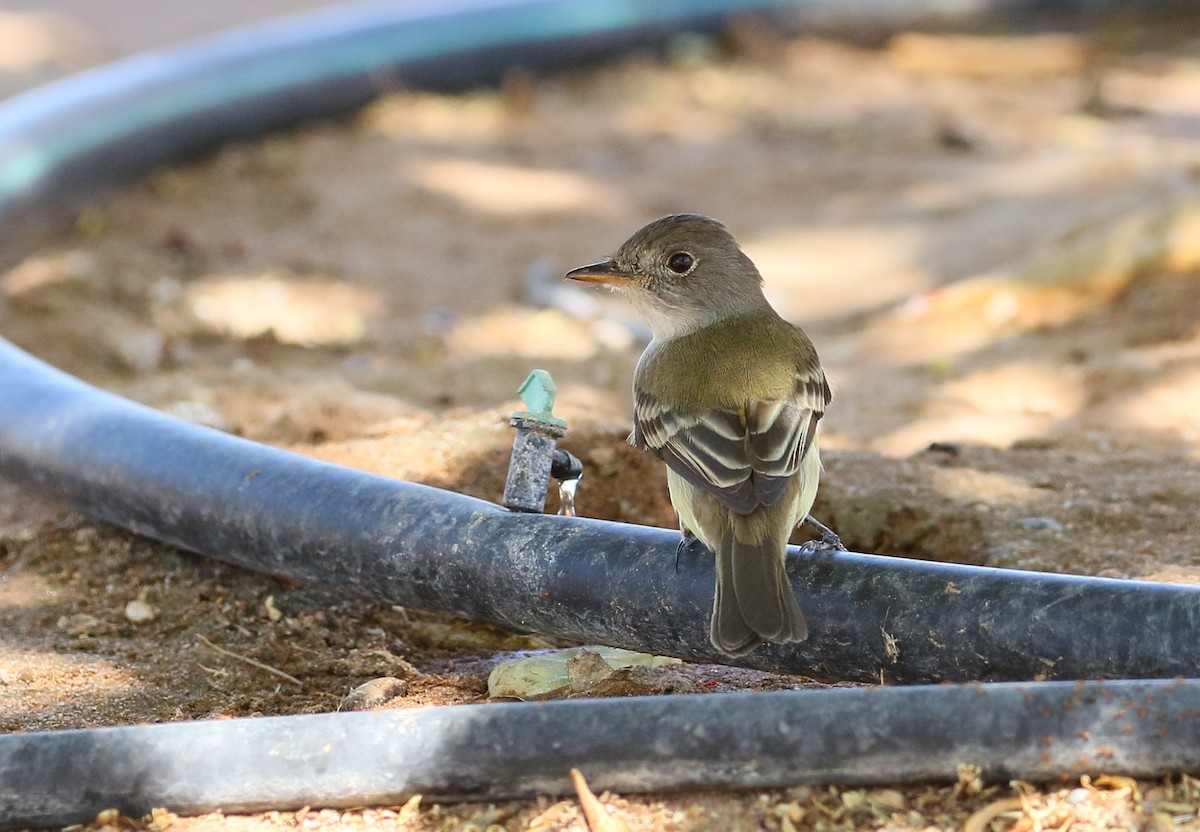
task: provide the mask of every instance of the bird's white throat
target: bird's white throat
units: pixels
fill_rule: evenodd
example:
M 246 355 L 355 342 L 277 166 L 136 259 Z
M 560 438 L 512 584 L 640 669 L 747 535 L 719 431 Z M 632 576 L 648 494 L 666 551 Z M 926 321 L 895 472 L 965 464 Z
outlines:
M 658 341 L 669 340 L 695 331 L 717 322 L 727 316 L 721 311 L 700 307 L 667 307 L 660 299 L 641 289 L 622 291 L 646 322 L 654 339 Z

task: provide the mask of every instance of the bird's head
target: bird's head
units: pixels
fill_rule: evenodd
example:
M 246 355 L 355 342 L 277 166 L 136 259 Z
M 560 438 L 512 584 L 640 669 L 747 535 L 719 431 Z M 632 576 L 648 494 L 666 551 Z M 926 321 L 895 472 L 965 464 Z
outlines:
M 612 257 L 574 269 L 566 274 L 567 279 L 606 285 L 626 295 L 646 319 L 655 338 L 668 338 L 694 330 L 736 314 L 760 309 L 767 303 L 763 297 L 759 272 L 725 227 L 715 220 L 697 214 L 675 214 L 658 219 L 639 230 L 624 243 Z

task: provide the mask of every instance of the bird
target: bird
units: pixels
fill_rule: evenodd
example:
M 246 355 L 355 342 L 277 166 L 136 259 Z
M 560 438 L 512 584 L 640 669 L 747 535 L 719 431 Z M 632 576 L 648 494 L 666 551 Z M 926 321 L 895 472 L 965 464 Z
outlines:
M 710 627 L 711 645 L 727 656 L 743 656 L 764 642 L 789 643 L 807 639 L 808 625 L 785 572 L 786 544 L 794 527 L 807 520 L 823 533 L 822 547 L 842 548 L 836 534 L 808 515 L 816 497 L 821 469 L 817 428 L 833 395 L 813 343 L 804 331 L 781 317 L 763 295 L 761 273 L 722 223 L 700 214 L 673 214 L 653 221 L 633 234 L 612 256 L 568 271 L 566 279 L 604 285 L 622 294 L 645 319 L 653 336 L 633 372 L 634 427 L 629 442 L 664 461 L 671 501 L 680 521 L 680 553 L 697 539 L 715 554 L 715 595 Z

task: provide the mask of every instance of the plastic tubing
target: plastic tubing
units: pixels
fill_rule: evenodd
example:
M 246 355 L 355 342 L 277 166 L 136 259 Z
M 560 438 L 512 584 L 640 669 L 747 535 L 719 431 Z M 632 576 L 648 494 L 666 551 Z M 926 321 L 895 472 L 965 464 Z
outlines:
M 1159 681 L 1079 688 L 1136 702 L 1156 717 L 1116 723 L 1118 709 L 1094 703 L 1087 732 L 1113 740 L 1072 763 L 1044 750 L 1045 767 L 1009 767 L 1005 731 L 1026 744 L 1046 735 L 1074 748 L 1076 689 L 1040 684 L 743 695 L 434 709 L 424 714 L 346 714 L 0 736 L 0 825 L 70 822 L 100 805 L 240 809 L 288 805 L 287 793 L 334 805 L 379 801 L 415 790 L 431 795 L 489 797 L 561 790 L 563 771 L 546 774 L 537 761 L 568 747 L 587 775 L 595 763 L 599 787 L 622 789 L 805 782 L 871 782 L 951 777 L 943 762 L 966 749 L 993 775 L 1044 776 L 1094 767 L 1142 775 L 1197 767 L 1192 684 Z M 722 661 L 706 641 L 713 580 L 710 558 L 688 558 L 674 570 L 675 532 L 599 521 L 515 514 L 487 502 L 335 466 L 178 421 L 87 385 L 0 341 L 0 473 L 131 531 L 256 570 L 511 627 L 702 661 Z M 536 0 L 413 13 L 373 4 L 333 9 L 122 62 L 0 104 L 0 252 L 12 260 L 54 219 L 130 176 L 229 140 L 349 110 L 396 83 L 450 88 L 492 80 L 512 66 L 551 67 L 604 57 L 633 43 L 650 43 L 760 4 L 747 2 L 577 3 Z M 978 568 L 846 553 L 803 558 L 793 549 L 788 568 L 814 629 L 806 644 L 764 647 L 738 661 L 747 666 L 841 680 L 907 682 L 1200 676 L 1200 592 L 1190 587 Z M 218 762 L 198 768 L 196 747 L 247 749 L 277 732 L 304 748 L 314 735 L 336 737 L 364 783 L 376 752 L 412 755 L 409 773 L 369 789 L 322 780 L 330 759 L 300 754 L 310 764 L 242 770 L 259 797 L 231 787 Z M 367 733 L 413 727 L 392 750 L 364 742 Z M 809 720 L 833 739 L 862 728 L 855 743 L 815 745 Z M 1038 702 L 1064 719 L 1038 722 L 1021 702 Z M 676 720 L 678 738 L 659 741 L 659 720 Z M 500 754 L 516 737 L 529 745 L 528 753 Z M 861 721 L 863 702 L 881 709 L 876 722 Z M 491 770 L 471 759 L 496 748 Z M 731 737 L 742 722 L 761 726 Z
M 571 793 L 568 770 L 579 767 L 595 791 L 648 792 L 719 786 L 751 788 L 830 783 L 857 785 L 956 780 L 958 764 L 978 765 L 987 780 L 1042 780 L 1091 772 L 1149 776 L 1196 769 L 1200 758 L 1200 686 L 1195 682 L 1118 682 L 963 685 L 649 697 L 440 707 L 386 711 L 193 722 L 0 737 L 0 828 L 82 822 L 111 807 L 135 818 L 163 805 L 181 813 L 400 804 L 416 793 L 428 799 L 490 800 Z
M 450 613 L 513 628 L 700 661 L 731 661 L 711 648 L 707 636 L 714 581 L 712 558 L 686 555 L 675 572 L 676 532 L 619 523 L 511 512 L 485 501 L 341 467 L 182 422 L 87 385 L 0 342 L 0 398 L 9 417 L 0 424 L 0 472 L 125 529 L 262 572 L 375 597 L 406 607 Z M 764 646 L 735 661 L 746 666 L 840 680 L 900 682 L 1200 676 L 1200 591 L 1194 587 L 993 569 L 848 553 L 801 556 L 793 547 L 788 565 L 798 597 L 812 620 L 813 635 L 802 644 Z

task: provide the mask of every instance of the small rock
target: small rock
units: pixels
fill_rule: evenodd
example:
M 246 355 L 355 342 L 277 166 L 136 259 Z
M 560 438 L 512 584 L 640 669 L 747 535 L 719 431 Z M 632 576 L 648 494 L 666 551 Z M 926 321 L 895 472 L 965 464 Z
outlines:
M 871 797 L 874 803 L 879 807 L 885 810 L 893 812 L 905 811 L 908 808 L 907 799 L 903 793 L 893 789 L 883 789 L 872 792 Z
M 164 830 L 170 827 L 178 820 L 178 816 L 164 808 L 155 808 L 151 810 L 151 820 L 148 826 L 154 830 Z
M 121 821 L 121 815 L 119 810 L 114 808 L 100 810 L 95 819 L 95 823 L 100 826 L 119 826 Z
M 84 613 L 79 613 L 68 616 L 59 617 L 56 625 L 72 636 L 79 636 L 87 634 L 99 627 L 101 623 L 99 619 L 94 616 Z
M 357 687 L 346 696 L 339 707 L 340 711 L 358 711 L 369 710 L 380 707 L 394 699 L 407 695 L 408 691 L 408 682 L 394 677 L 381 677 L 365 683 Z
M 573 689 L 582 691 L 595 686 L 613 675 L 617 669 L 608 663 L 597 653 L 582 647 L 576 654 L 565 663 L 568 686 Z
M 782 821 L 786 820 L 791 822 L 793 825 L 802 821 L 805 815 L 805 811 L 796 800 L 785 803 L 781 803 L 775 806 L 774 811 L 776 817 Z
M 1178 828 L 1170 814 L 1160 811 L 1156 811 L 1151 816 L 1147 825 L 1142 827 L 1150 832 L 1162 832 Z
M 231 427 L 223 415 L 214 408 L 203 402 L 195 400 L 178 400 L 165 408 L 165 412 L 180 420 L 222 431 L 229 432 Z
M 500 662 L 489 674 L 488 683 L 489 696 L 493 698 L 537 699 L 584 694 L 604 695 L 601 689 L 608 685 L 624 689 L 624 695 L 631 695 L 634 688 L 639 693 L 649 693 L 655 688 L 676 687 L 684 684 L 684 680 L 662 675 L 662 666 L 680 664 L 678 659 L 654 656 L 613 648 L 595 646 L 536 652 L 513 660 Z
M 63 260 L 64 271 L 69 279 L 86 281 L 95 276 L 97 271 L 95 256 L 90 252 L 82 250 L 73 250 L 66 253 Z
M 165 343 L 163 336 L 155 330 L 143 330 L 117 334 L 113 339 L 113 348 L 117 358 L 126 368 L 140 372 L 149 372 L 159 369 L 163 362 Z
M 498 828 L 503 828 L 499 825 L 513 814 L 514 810 L 508 807 L 500 807 L 490 806 L 475 814 L 459 828 L 465 832 L 486 832 Z
M 1065 527 L 1061 522 L 1049 517 L 1032 517 L 1019 520 L 1018 525 L 1025 529 L 1032 530 L 1064 531 Z
M 1193 804 L 1174 801 L 1163 801 L 1158 804 L 1157 809 L 1174 815 L 1185 815 L 1194 813 L 1195 807 Z
M 866 794 L 865 790 L 844 791 L 841 796 L 842 804 L 847 810 L 854 811 L 861 807 L 866 802 Z
M 150 604 L 143 600 L 135 599 L 127 603 L 124 612 L 125 618 L 132 623 L 137 624 L 142 624 L 154 621 L 157 617 L 157 611 Z
M 1059 440 L 1049 437 L 1036 437 L 1026 437 L 1015 440 L 1009 448 L 1014 451 L 1045 451 L 1057 447 L 1061 444 Z
M 928 444 L 927 451 L 937 453 L 941 453 L 953 458 L 958 457 L 961 453 L 961 447 L 958 443 L 942 441 L 936 441 Z
M 1080 787 L 1072 790 L 1066 797 L 1066 802 L 1071 805 L 1080 805 L 1088 802 L 1091 798 L 1091 792 L 1085 788 Z
M 185 291 L 181 281 L 168 277 L 162 277 L 151 286 L 150 295 L 152 302 L 158 307 L 169 307 L 181 303 L 185 298 Z
M 950 150 L 961 151 L 971 151 L 977 149 L 980 143 L 978 138 L 968 129 L 960 124 L 947 122 L 940 124 L 936 132 L 936 140 L 939 145 Z
M 396 814 L 397 819 L 403 824 L 410 819 L 416 817 L 419 813 L 422 795 L 417 794 L 408 799 Z

